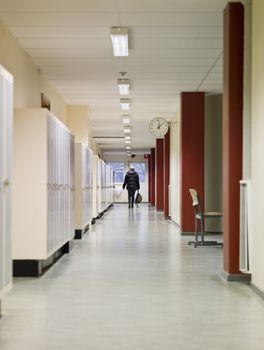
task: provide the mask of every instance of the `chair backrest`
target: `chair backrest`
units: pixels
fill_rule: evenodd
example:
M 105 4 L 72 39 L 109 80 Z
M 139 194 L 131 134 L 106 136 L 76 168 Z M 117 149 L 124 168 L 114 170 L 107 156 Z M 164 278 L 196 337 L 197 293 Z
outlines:
M 192 205 L 195 206 L 199 205 L 199 201 L 197 191 L 195 189 L 191 189 L 190 187 L 189 191 L 192 198 L 192 202 L 193 201 Z
M 192 205 L 194 209 L 195 215 L 198 214 L 200 214 L 202 218 L 203 214 L 203 213 L 199 199 L 199 196 L 196 190 L 194 189 L 189 189 L 190 195 L 191 193 L 192 201 L 193 201 Z

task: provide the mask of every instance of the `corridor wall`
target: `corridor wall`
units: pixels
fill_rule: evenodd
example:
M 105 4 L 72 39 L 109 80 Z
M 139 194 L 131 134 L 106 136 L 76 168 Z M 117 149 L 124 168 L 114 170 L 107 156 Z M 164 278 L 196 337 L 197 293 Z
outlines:
M 223 183 L 222 154 L 222 129 L 223 117 L 222 102 L 223 104 L 222 94 L 211 95 L 205 96 L 205 170 L 205 182 L 204 187 L 205 191 L 204 198 L 204 211 L 216 211 L 221 212 L 223 211 L 222 200 Z M 222 232 L 222 221 L 218 219 L 214 220 L 206 220 L 205 227 L 206 231 L 218 232 Z
M 12 173 L 12 141 L 13 105 L 13 76 L 0 65 L 0 314 L 1 312 L 1 300 L 5 293 L 11 289 L 12 282 L 11 239 L 11 193 Z
M 93 155 L 91 150 L 87 146 L 82 143 L 75 143 L 75 189 L 76 193 L 75 210 L 75 238 L 79 239 L 83 237 L 82 236 L 88 229 L 92 219 L 92 169 Z
M 29 266 L 32 274 L 41 274 L 44 266 L 42 262 L 49 259 L 73 238 L 73 233 L 71 229 L 72 191 L 73 160 L 71 160 L 71 136 L 69 130 L 53 115 L 45 109 L 16 109 L 14 119 L 14 175 L 13 198 L 13 223 L 12 246 L 12 257 L 14 261 L 14 272 L 19 271 L 22 265 L 26 271 Z

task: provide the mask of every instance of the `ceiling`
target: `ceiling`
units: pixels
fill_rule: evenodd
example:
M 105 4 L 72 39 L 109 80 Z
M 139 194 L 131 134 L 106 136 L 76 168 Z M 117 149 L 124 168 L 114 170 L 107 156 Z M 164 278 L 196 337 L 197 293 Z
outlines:
M 55 86 L 68 104 L 88 105 L 92 112 L 91 118 L 93 135 L 97 137 L 111 137 L 124 135 L 116 80 L 120 71 L 126 71 L 131 83 L 130 97 L 131 101 L 132 148 L 145 149 L 154 146 L 155 140 L 148 130 L 148 123 L 153 117 L 161 116 L 169 120 L 175 117 L 179 106 L 179 95 L 181 91 L 203 91 L 211 93 L 222 92 L 223 10 L 228 1 L 224 0 L 44 0 L 0 0 L 0 19 L 5 23 L 51 84 Z M 113 57 L 110 35 L 110 26 L 125 26 L 129 28 L 129 57 L 119 58 Z M 124 149 L 125 145 L 123 138 L 113 139 L 97 138 L 99 145 L 102 149 Z

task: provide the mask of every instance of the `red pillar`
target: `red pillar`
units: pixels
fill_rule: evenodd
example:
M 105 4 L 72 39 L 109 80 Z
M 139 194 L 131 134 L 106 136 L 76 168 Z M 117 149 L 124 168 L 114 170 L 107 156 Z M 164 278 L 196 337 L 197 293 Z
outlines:
M 239 270 L 239 228 L 240 194 L 239 181 L 242 177 L 242 151 L 243 117 L 243 43 L 244 21 L 244 6 L 240 3 L 229 3 L 224 10 L 224 82 L 223 105 L 223 219 L 224 241 L 224 269 L 227 279 L 231 280 L 241 274 Z
M 152 148 L 151 151 L 151 205 L 155 206 L 155 148 Z
M 169 194 L 170 174 L 170 129 L 165 136 L 164 139 L 163 158 L 164 166 L 163 164 L 164 174 L 164 214 L 165 218 L 169 218 Z
M 189 188 L 193 188 L 197 190 L 202 204 L 204 203 L 204 112 L 204 92 L 183 92 L 181 95 L 181 197 L 180 201 L 181 217 L 181 229 L 182 233 L 194 233 L 194 216 L 191 198 L 189 191 Z
M 148 201 L 150 204 L 151 200 L 151 154 L 148 154 Z
M 155 184 L 156 182 L 155 191 L 155 205 L 157 210 L 163 210 L 164 208 L 164 182 L 163 161 L 163 150 L 164 140 L 162 139 L 156 139 L 156 143 L 155 162 L 155 180 L 156 178 Z

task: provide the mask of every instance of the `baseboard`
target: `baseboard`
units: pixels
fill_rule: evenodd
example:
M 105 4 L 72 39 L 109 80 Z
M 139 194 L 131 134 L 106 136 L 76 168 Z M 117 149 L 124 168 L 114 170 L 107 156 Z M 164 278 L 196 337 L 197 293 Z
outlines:
M 251 288 L 254 292 L 255 293 L 262 299 L 264 300 L 264 292 L 261 290 L 256 286 L 252 283 L 250 285 Z
M 89 229 L 89 224 L 87 225 L 82 229 L 77 229 L 75 230 L 75 234 L 74 239 L 78 240 L 82 239 L 84 235 Z
M 228 282 L 238 282 L 245 283 L 249 284 L 251 281 L 251 274 L 243 274 L 245 273 L 237 274 L 230 274 L 225 271 L 222 272 L 222 277 Z
M 223 233 L 224 232 L 216 231 L 206 231 L 204 235 L 206 236 L 217 235 L 222 235 Z M 195 232 L 183 232 L 182 230 L 181 235 L 184 236 L 194 236 L 195 234 Z M 200 232 L 199 235 L 200 237 Z
M 56 262 L 65 254 L 69 253 L 71 250 L 72 242 L 70 241 L 66 243 L 49 257 L 48 259 L 44 260 L 13 260 L 13 277 L 40 277 L 44 273 Z

